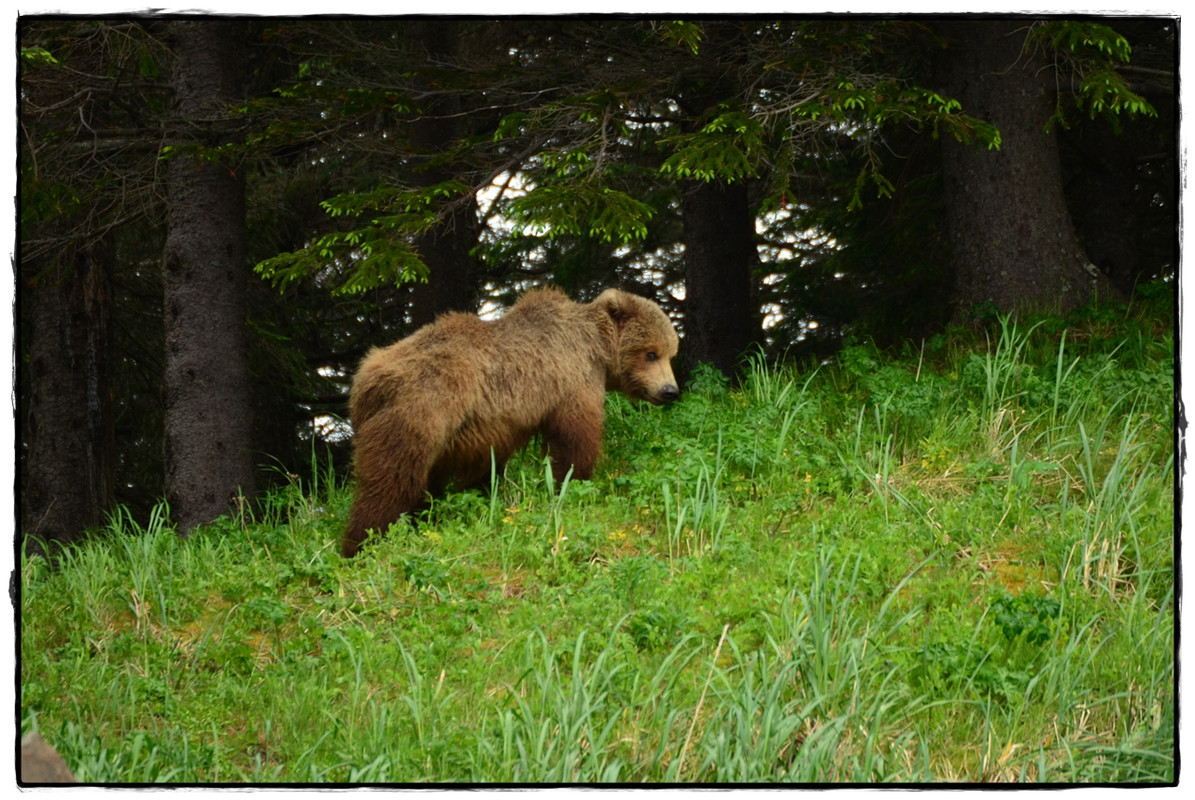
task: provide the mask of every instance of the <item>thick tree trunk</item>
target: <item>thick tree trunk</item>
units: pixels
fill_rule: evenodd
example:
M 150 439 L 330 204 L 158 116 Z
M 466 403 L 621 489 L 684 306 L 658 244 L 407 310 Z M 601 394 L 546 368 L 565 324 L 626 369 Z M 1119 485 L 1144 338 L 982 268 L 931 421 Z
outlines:
M 227 163 L 204 163 L 187 155 L 171 159 L 168 176 L 171 208 L 164 263 L 164 315 L 166 342 L 164 387 L 166 494 L 181 534 L 224 514 L 239 494 L 251 495 L 254 481 L 250 444 L 252 432 L 245 334 L 246 279 L 244 183 Z M 244 26 L 207 20 L 174 22 L 169 26 L 179 60 L 174 83 L 179 120 L 173 143 L 221 144 L 228 141 L 227 107 L 238 98 L 244 42 L 236 35 Z
M 755 243 L 755 215 L 750 203 L 746 182 L 727 183 L 720 181 L 688 181 L 681 183 L 681 206 L 685 260 L 684 338 L 681 355 L 685 370 L 702 363 L 711 364 L 731 378 L 739 376 L 742 359 L 760 334 L 760 314 L 753 300 L 754 271 L 759 259 Z M 741 27 L 738 23 L 714 20 L 703 23 L 706 38 L 701 47 L 701 66 L 679 79 L 677 99 L 683 113 L 682 129 L 690 132 L 700 128 L 708 111 L 737 93 L 740 87 L 727 78 L 727 72 L 741 60 Z
M 462 202 L 438 225 L 415 242 L 416 251 L 429 269 L 428 282 L 414 287 L 413 323 L 417 326 L 432 322 L 438 314 L 448 311 L 476 311 L 477 303 L 475 288 L 476 262 L 470 251 L 476 244 L 480 229 L 475 202 Z M 455 94 L 431 100 L 420 119 L 413 122 L 410 133 L 413 156 L 425 160 L 418 173 L 421 185 L 429 186 L 449 180 L 455 175 L 448 167 L 433 162 L 446 148 L 461 138 L 459 99 Z M 405 29 L 413 50 L 431 64 L 452 64 L 456 58 L 459 45 L 458 23 L 450 20 L 433 19 L 409 22 Z
M 470 203 L 453 212 L 445 221 L 416 241 L 415 246 L 420 257 L 429 268 L 428 283 L 415 285 L 412 318 L 415 325 L 420 326 L 434 321 L 436 316 L 447 311 L 476 311 L 475 262 L 470 250 L 477 244 L 478 228 L 475 204 Z
M 70 254 L 38 275 L 27 288 L 27 330 L 30 336 L 28 375 L 30 386 L 24 435 L 27 448 L 21 486 L 22 526 L 28 553 L 42 553 L 46 542 L 70 543 L 87 529 L 102 525 L 114 493 L 114 417 L 111 390 L 111 285 L 115 255 L 110 236 Z
M 690 369 L 700 363 L 711 364 L 728 376 L 736 376 L 740 370 L 742 358 L 756 339 L 759 329 L 757 312 L 752 303 L 752 274 L 759 257 L 754 244 L 754 223 L 745 183 L 690 182 L 683 188 L 682 211 L 685 250 L 684 363 Z
M 1030 21 L 1022 18 L 942 22 L 937 27 L 947 46 L 938 65 L 939 79 L 945 93 L 961 101 L 964 112 L 993 124 L 1001 133 L 1001 149 L 988 150 L 950 140 L 942 141 L 943 171 L 947 218 L 956 273 L 956 321 L 967 321 L 979 306 L 1003 312 L 1066 311 L 1095 299 L 1114 295 L 1112 285 L 1089 261 L 1079 241 L 1065 201 L 1056 136 L 1045 129 L 1056 102 L 1055 75 L 1040 52 L 1025 48 Z

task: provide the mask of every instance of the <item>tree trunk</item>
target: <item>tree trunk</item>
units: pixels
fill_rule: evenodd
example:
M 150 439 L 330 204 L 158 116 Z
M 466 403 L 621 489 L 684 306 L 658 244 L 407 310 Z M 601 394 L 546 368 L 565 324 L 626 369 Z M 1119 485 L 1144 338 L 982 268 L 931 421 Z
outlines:
M 747 182 L 708 181 L 685 181 L 680 184 L 685 276 L 683 367 L 688 370 L 702 363 L 711 364 L 732 379 L 740 374 L 741 361 L 760 333 L 760 316 L 753 300 L 753 273 L 759 259 L 755 243 L 755 216 L 749 200 Z M 743 42 L 740 22 L 712 20 L 703 23 L 705 37 L 696 67 L 679 79 L 677 99 L 684 116 L 680 126 L 689 133 L 700 128 L 708 111 L 739 92 L 741 88 L 728 76 L 741 60 Z
M 470 250 L 476 245 L 480 229 L 475 200 L 457 205 L 442 222 L 415 242 L 416 251 L 429 269 L 428 283 L 414 286 L 413 322 L 418 326 L 432 322 L 438 314 L 448 311 L 476 311 L 475 283 L 476 265 Z M 433 97 L 419 119 L 412 123 L 410 133 L 413 155 L 427 162 L 443 156 L 443 150 L 461 139 L 460 104 L 458 95 L 450 94 L 444 97 Z M 458 24 L 450 19 L 412 20 L 405 27 L 412 49 L 429 64 L 451 64 L 455 61 L 459 45 Z M 425 163 L 418 171 L 420 185 L 429 186 L 449 180 L 455 175 L 446 165 Z M 432 80 L 428 88 L 432 92 L 436 88 Z
M 752 304 L 752 271 L 759 258 L 754 243 L 754 218 L 749 205 L 746 183 L 694 182 L 683 186 L 682 207 L 685 251 L 684 364 L 690 369 L 700 363 L 711 364 L 728 376 L 738 376 L 742 358 L 756 339 L 758 315 Z
M 1025 48 L 1030 21 L 1022 18 L 942 22 L 937 27 L 947 46 L 937 66 L 944 92 L 962 102 L 964 112 L 993 124 L 1001 132 L 1000 150 L 987 150 L 951 140 L 942 142 L 944 189 L 953 258 L 956 272 L 956 321 L 967 322 L 979 306 L 1016 314 L 1032 311 L 1067 311 L 1095 299 L 1115 295 L 1111 284 L 1090 262 L 1079 241 L 1064 196 L 1056 135 L 1044 131 L 1056 104 L 1055 74 L 1041 52 Z
M 84 530 L 102 525 L 114 493 L 114 416 L 111 389 L 111 284 L 115 258 L 111 235 L 69 254 L 32 280 L 28 289 L 27 328 L 30 338 L 28 373 L 30 388 L 25 425 L 25 468 L 21 484 L 22 526 L 28 553 L 44 553 L 44 543 L 74 541 Z
M 250 445 L 252 430 L 246 349 L 245 318 L 247 269 L 245 249 L 245 194 L 243 180 L 229 164 L 204 162 L 187 155 L 171 159 L 168 174 L 171 208 L 164 262 L 164 317 L 166 341 L 164 388 L 166 492 L 175 522 L 182 534 L 223 514 L 239 494 L 252 495 L 254 479 Z M 241 57 L 245 43 L 236 34 L 244 29 L 240 24 L 206 20 L 171 22 L 170 29 L 178 60 L 173 81 L 179 127 L 173 132 L 172 143 L 216 145 L 229 142 L 228 106 L 238 98 L 242 77 Z
M 475 203 L 469 203 L 456 210 L 440 225 L 417 239 L 415 247 L 420 257 L 429 268 L 428 282 L 414 285 L 412 319 L 416 327 L 433 322 L 436 316 L 447 311 L 476 311 L 474 259 L 470 251 L 477 243 L 478 226 Z

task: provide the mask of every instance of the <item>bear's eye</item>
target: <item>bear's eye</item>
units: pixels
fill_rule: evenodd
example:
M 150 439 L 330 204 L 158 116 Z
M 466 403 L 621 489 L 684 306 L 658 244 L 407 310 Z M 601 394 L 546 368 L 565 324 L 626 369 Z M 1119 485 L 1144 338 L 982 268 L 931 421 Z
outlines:
M 654 362 L 654 361 L 658 360 L 658 354 L 654 351 L 648 351 L 645 355 L 646 360 L 650 362 Z

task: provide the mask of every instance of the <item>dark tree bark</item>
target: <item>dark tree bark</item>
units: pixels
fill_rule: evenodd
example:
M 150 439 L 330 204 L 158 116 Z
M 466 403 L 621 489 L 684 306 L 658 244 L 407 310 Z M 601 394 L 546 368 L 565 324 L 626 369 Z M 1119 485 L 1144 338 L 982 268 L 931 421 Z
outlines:
M 120 503 L 138 518 L 161 498 L 161 350 L 159 269 L 146 284 L 146 260 L 161 257 L 164 208 L 161 196 L 162 113 L 168 108 L 169 89 L 158 81 L 138 79 L 159 64 L 165 70 L 171 59 L 152 22 L 124 19 L 24 18 L 18 28 L 22 50 L 52 52 L 55 62 L 23 59 L 19 70 L 20 268 L 22 448 L 21 452 L 22 524 L 43 518 L 38 495 L 50 489 L 43 470 L 53 469 L 76 474 L 63 480 L 69 499 L 52 501 L 50 516 L 62 513 L 60 532 L 104 524 L 103 514 L 68 508 L 75 500 L 91 508 L 108 490 L 97 491 L 87 473 L 103 476 L 114 469 L 112 503 Z M 110 339 L 111 356 L 98 359 L 101 368 L 89 377 L 96 391 L 84 392 L 71 384 L 86 373 L 79 337 L 90 339 L 89 352 L 104 353 Z M 35 361 L 57 375 L 37 391 L 31 369 Z M 109 413 L 114 418 L 115 434 L 107 429 Z M 62 445 L 45 440 L 57 436 L 67 437 Z M 158 321 L 143 329 L 142 320 L 156 317 Z M 48 446 L 61 455 L 47 461 Z M 51 367 L 53 359 L 63 359 L 64 367 Z M 78 325 L 95 326 L 86 333 Z
M 476 245 L 479 228 L 475 203 L 469 202 L 454 210 L 444 222 L 418 239 L 414 246 L 429 270 L 428 283 L 415 284 L 412 320 L 417 327 L 433 321 L 436 316 L 447 311 L 477 311 L 475 261 L 470 250 Z
M 101 526 L 114 494 L 114 419 L 111 389 L 111 286 L 115 254 L 110 235 L 68 253 L 31 280 L 26 289 L 26 330 L 31 338 L 27 374 L 30 383 L 24 433 L 27 450 L 21 487 L 22 523 L 28 553 L 44 553 L 44 543 L 70 543 L 87 529 Z
M 1056 104 L 1055 75 L 1041 52 L 1025 47 L 1030 21 L 1022 18 L 951 21 L 937 24 L 946 46 L 937 68 L 943 91 L 961 102 L 964 112 L 993 124 L 1002 134 L 1000 150 L 987 150 L 947 139 L 942 144 L 944 189 L 956 282 L 955 320 L 966 321 L 976 306 L 990 305 L 1002 312 L 1067 311 L 1092 300 L 1116 295 L 1111 282 L 1091 264 L 1077 236 L 1065 199 L 1056 137 L 1044 130 Z
M 432 322 L 438 314 L 448 311 L 475 311 L 477 306 L 475 279 L 477 269 L 471 250 L 476 244 L 480 229 L 475 201 L 471 198 L 456 205 L 445 219 L 415 242 L 416 250 L 429 269 L 428 283 L 414 286 L 413 323 L 418 326 Z M 450 167 L 435 161 L 462 136 L 459 97 L 454 94 L 433 99 L 420 118 L 412 123 L 410 141 L 414 157 L 424 161 L 418 173 L 418 181 L 426 187 L 449 180 L 455 176 Z M 460 45 L 458 23 L 450 20 L 410 21 L 404 29 L 415 51 L 430 64 L 451 64 L 455 59 Z
M 742 358 L 756 339 L 759 330 L 758 315 L 752 304 L 752 271 L 759 258 L 754 242 L 754 216 L 750 208 L 746 183 L 690 182 L 683 187 L 682 210 L 685 249 L 684 360 L 687 369 L 702 363 L 711 364 L 728 376 L 736 376 L 740 370 Z
M 171 159 L 168 175 L 171 208 L 164 262 L 164 320 L 166 335 L 164 390 L 166 491 L 175 523 L 182 534 L 227 512 L 238 494 L 252 495 L 254 480 L 250 443 L 252 431 L 245 334 L 245 298 L 248 267 L 245 254 L 245 191 L 242 179 L 229 164 L 205 162 L 188 155 Z M 172 143 L 217 145 L 231 140 L 227 107 L 238 98 L 242 79 L 243 25 L 206 20 L 173 22 L 169 25 L 178 60 L 173 82 L 178 120 Z
M 738 377 L 742 359 L 760 333 L 759 314 L 753 303 L 753 273 L 759 258 L 755 243 L 755 218 L 746 182 L 704 181 L 689 180 L 680 183 L 685 272 L 684 335 L 681 354 L 685 370 L 702 363 L 711 364 L 729 377 Z M 737 96 L 741 89 L 732 78 L 733 67 L 740 65 L 744 45 L 741 23 L 709 20 L 704 26 L 707 39 L 701 46 L 699 64 L 678 80 L 678 99 L 683 115 L 681 129 L 690 133 L 701 128 L 705 116 L 715 105 Z

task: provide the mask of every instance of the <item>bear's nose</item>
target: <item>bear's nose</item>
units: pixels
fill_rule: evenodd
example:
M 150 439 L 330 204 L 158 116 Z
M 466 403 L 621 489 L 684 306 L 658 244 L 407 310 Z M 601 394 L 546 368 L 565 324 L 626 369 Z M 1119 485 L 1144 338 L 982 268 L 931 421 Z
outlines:
M 668 384 L 661 388 L 659 392 L 659 397 L 662 402 L 666 403 L 670 403 L 677 399 L 679 395 L 679 390 L 677 386 L 673 384 Z

